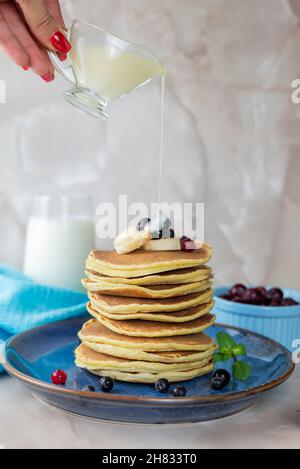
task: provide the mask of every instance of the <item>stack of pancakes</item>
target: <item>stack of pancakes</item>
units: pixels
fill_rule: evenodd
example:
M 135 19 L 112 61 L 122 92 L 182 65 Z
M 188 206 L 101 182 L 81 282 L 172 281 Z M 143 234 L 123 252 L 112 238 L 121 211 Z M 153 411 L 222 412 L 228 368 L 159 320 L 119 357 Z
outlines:
M 216 347 L 212 339 L 202 332 L 215 322 L 215 316 L 209 313 L 213 307 L 212 270 L 204 265 L 211 258 L 212 250 L 210 246 L 204 244 L 202 248 L 191 252 L 175 251 L 148 251 L 138 250 L 128 254 L 120 254 L 108 251 L 91 251 L 86 263 L 87 278 L 82 281 L 89 295 L 88 311 L 93 318 L 85 324 L 79 334 L 82 343 L 75 351 L 77 366 L 88 369 L 92 373 L 124 381 L 151 383 L 162 377 L 172 382 L 190 379 L 210 372 L 213 368 L 213 357 Z

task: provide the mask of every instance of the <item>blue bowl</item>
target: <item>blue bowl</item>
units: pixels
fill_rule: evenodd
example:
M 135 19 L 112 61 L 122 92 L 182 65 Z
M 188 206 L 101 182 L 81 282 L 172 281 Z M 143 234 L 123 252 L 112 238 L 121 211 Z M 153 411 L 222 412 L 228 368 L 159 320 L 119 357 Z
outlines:
M 230 287 L 226 286 L 215 289 L 215 301 L 214 312 L 217 316 L 217 321 L 223 323 L 238 327 L 247 329 L 271 338 L 283 345 L 291 351 L 297 347 L 296 340 L 300 340 L 300 305 L 289 306 L 285 307 L 271 307 L 236 303 L 219 297 L 227 293 Z M 290 297 L 300 303 L 300 292 L 292 289 L 282 289 L 286 297 Z

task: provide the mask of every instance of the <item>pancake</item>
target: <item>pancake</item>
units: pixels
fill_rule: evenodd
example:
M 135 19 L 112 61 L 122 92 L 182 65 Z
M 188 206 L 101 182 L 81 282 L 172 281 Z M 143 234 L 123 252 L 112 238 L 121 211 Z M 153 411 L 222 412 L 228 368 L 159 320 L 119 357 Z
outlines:
M 133 373 L 138 372 L 142 372 L 161 373 L 167 371 L 186 371 L 192 369 L 204 367 L 209 362 L 211 357 L 191 362 L 169 363 L 153 362 L 137 360 L 131 360 L 124 358 L 120 358 L 97 352 L 89 348 L 86 345 L 82 344 L 75 350 L 76 365 L 84 368 L 98 370 L 96 369 L 106 370 L 125 371 Z
M 192 321 L 181 323 L 169 323 L 149 321 L 140 320 L 118 321 L 107 318 L 99 314 L 98 319 L 104 326 L 119 334 L 135 337 L 166 337 L 182 335 L 196 334 L 205 330 L 215 322 L 215 315 L 207 314 Z
M 87 278 L 96 282 L 117 284 L 118 283 L 123 283 L 127 285 L 144 285 L 177 284 L 190 283 L 205 280 L 212 278 L 212 269 L 206 266 L 201 266 L 197 267 L 194 267 L 183 269 L 174 270 L 157 274 L 133 278 L 111 277 L 98 273 L 95 271 L 86 269 L 85 273 Z
M 122 296 L 105 295 L 93 292 L 88 292 L 88 296 L 92 304 L 101 309 L 109 313 L 114 314 L 145 312 L 168 312 L 177 311 L 206 303 L 212 300 L 213 296 L 213 292 L 211 288 L 202 292 L 180 296 L 175 298 L 159 299 L 140 298 L 120 297 Z
M 167 371 L 160 373 L 156 373 L 142 372 L 132 373 L 120 371 L 110 370 L 97 370 L 89 369 L 90 372 L 96 375 L 101 376 L 105 376 L 110 377 L 115 380 L 136 383 L 147 383 L 151 384 L 156 382 L 155 381 L 162 378 L 166 379 L 170 382 L 181 382 L 193 379 L 212 372 L 214 367 L 213 360 L 206 365 L 202 367 L 197 369 L 193 369 L 186 371 Z
M 129 349 L 146 351 L 150 352 L 175 351 L 204 351 L 210 348 L 214 345 L 213 339 L 204 333 L 201 332 L 196 334 L 175 336 L 161 338 L 149 337 L 133 337 L 122 335 L 113 331 L 94 319 L 89 319 L 83 326 L 79 334 L 79 338 L 83 341 L 93 342 L 94 343 L 114 346 Z
M 193 320 L 206 314 L 211 311 L 214 305 L 213 301 L 202 305 L 178 311 L 165 313 L 161 312 L 147 313 L 148 312 L 142 313 L 131 313 L 113 314 L 105 311 L 90 303 L 87 304 L 87 310 L 96 320 L 100 320 L 98 316 L 103 316 L 110 319 L 122 321 L 127 320 L 132 320 L 139 319 L 148 321 L 169 322 L 177 322 L 181 323 Z
M 213 346 L 202 352 L 185 351 L 161 352 L 146 352 L 142 350 L 119 347 L 91 342 L 83 340 L 84 345 L 96 352 L 130 360 L 137 360 L 153 362 L 170 363 L 179 363 L 186 362 L 201 361 L 207 358 L 211 359 L 217 347 Z
M 129 285 L 117 283 L 118 284 L 97 282 L 87 279 L 83 279 L 82 284 L 88 291 L 117 296 L 148 298 L 156 298 L 161 299 L 181 296 L 203 291 L 204 291 L 212 287 L 212 281 L 205 280 L 198 282 L 189 283 L 174 285 L 155 285 L 147 286 Z
M 180 251 L 149 251 L 139 250 L 126 254 L 121 255 L 113 251 L 91 251 L 86 262 L 86 268 L 97 272 L 103 274 L 114 277 L 133 278 L 174 270 L 192 267 L 197 267 L 204 264 L 209 261 L 212 255 L 212 247 L 206 244 L 201 248 L 190 252 Z

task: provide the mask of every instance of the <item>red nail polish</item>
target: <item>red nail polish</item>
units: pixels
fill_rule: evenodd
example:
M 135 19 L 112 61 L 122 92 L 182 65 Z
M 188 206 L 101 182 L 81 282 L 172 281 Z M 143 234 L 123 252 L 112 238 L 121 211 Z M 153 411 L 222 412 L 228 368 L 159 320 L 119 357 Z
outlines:
M 71 45 L 67 39 L 64 35 L 64 34 L 59 31 L 57 31 L 51 36 L 50 40 L 52 45 L 60 52 L 68 53 L 70 51 L 71 47 Z
M 63 52 L 58 52 L 57 55 L 61 62 L 62 61 L 66 61 L 67 59 L 67 54 Z
M 44 80 L 44 81 L 48 83 L 54 80 L 55 78 L 54 74 L 49 73 L 40 77 Z
M 27 71 L 31 68 L 29 66 L 25 66 L 21 68 L 23 68 L 23 70 Z

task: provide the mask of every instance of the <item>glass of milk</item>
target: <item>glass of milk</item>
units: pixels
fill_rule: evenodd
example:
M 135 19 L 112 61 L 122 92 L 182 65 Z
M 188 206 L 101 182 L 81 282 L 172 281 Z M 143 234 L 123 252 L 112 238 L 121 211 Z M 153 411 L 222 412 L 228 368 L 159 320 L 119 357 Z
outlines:
M 81 281 L 84 275 L 84 268 L 87 255 L 95 246 L 95 228 L 92 213 L 92 202 L 90 197 L 85 195 L 60 196 L 42 195 L 34 198 L 30 217 L 28 221 L 24 260 L 24 273 L 35 281 L 43 284 L 76 290 L 82 290 Z

